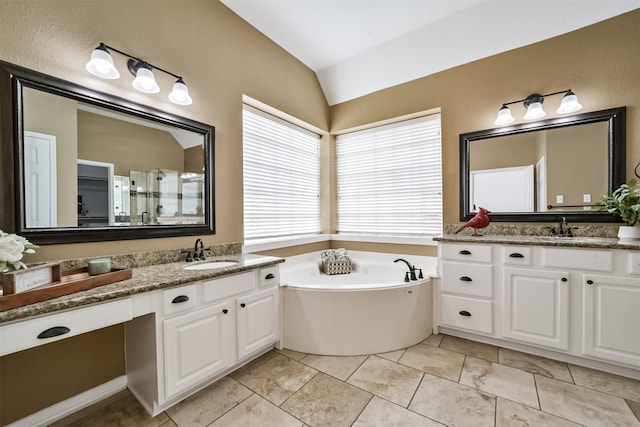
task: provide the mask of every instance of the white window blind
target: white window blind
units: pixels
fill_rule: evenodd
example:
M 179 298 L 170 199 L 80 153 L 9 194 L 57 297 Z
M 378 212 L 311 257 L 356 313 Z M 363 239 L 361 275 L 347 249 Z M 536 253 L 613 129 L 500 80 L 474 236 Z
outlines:
M 244 234 L 245 242 L 265 239 L 267 240 L 319 233 L 319 136 L 285 121 L 249 106 L 245 105 L 243 109 L 243 164 L 244 186 Z
M 340 135 L 336 139 L 338 198 L 338 233 L 367 235 L 427 237 L 442 233 L 442 182 L 440 114 L 404 121 L 356 132 Z

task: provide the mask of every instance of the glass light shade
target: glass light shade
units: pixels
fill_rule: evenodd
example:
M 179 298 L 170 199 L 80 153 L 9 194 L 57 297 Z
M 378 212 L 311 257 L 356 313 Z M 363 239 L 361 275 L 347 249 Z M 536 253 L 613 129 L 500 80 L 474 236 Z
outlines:
M 496 119 L 494 123 L 495 125 L 499 126 L 509 124 L 515 121 L 515 119 L 512 115 L 508 107 L 507 106 L 503 106 L 499 111 Z
M 542 103 L 538 102 L 534 102 L 528 105 L 527 111 L 524 117 L 525 120 L 533 120 L 541 118 L 545 116 L 546 114 L 542 107 Z
M 179 80 L 174 83 L 173 88 L 171 92 L 168 97 L 170 101 L 176 104 L 183 105 L 188 105 L 192 104 L 192 100 L 189 95 L 187 87 L 182 80 Z
M 155 80 L 153 72 L 148 68 L 144 67 L 140 67 L 136 73 L 136 77 L 132 83 L 132 86 L 136 89 L 142 92 L 149 93 L 158 93 L 160 89 Z
M 577 96 L 573 92 L 569 91 L 563 98 L 559 107 L 556 112 L 558 114 L 567 114 L 572 113 L 578 111 L 582 109 L 582 105 L 578 101 Z
M 111 55 L 105 49 L 98 47 L 92 53 L 90 59 L 85 66 L 85 69 L 92 74 L 99 77 L 109 79 L 116 79 L 121 76 L 115 67 Z

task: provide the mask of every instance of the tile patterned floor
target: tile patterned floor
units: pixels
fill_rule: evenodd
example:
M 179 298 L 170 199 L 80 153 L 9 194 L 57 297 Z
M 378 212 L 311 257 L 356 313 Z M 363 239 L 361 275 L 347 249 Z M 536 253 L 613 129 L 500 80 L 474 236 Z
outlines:
M 304 354 L 288 350 L 270 352 L 154 418 L 149 417 L 129 392 L 124 392 L 94 407 L 57 422 L 52 426 L 189 427 L 212 426 L 283 427 L 332 426 L 431 427 L 444 426 L 503 427 L 640 426 L 640 382 L 610 374 L 455 337 L 438 335 L 407 349 L 377 355 L 350 357 L 330 357 Z

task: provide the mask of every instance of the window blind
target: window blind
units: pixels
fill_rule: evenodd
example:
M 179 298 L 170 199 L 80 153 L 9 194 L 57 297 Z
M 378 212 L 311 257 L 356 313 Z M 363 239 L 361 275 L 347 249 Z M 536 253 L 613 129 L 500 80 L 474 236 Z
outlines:
M 404 121 L 356 132 L 340 135 L 336 139 L 338 198 L 338 233 L 396 236 L 431 236 L 442 233 L 442 178 L 440 114 Z
M 276 117 L 246 105 L 243 109 L 244 236 L 245 242 L 258 239 L 274 239 L 319 233 L 319 136 Z

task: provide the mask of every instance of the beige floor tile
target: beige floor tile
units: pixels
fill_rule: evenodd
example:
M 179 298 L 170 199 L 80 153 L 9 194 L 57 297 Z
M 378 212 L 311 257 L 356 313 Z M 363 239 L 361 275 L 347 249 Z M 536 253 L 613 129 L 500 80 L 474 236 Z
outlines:
M 409 409 L 448 426 L 463 427 L 494 427 L 496 398 L 469 387 L 440 378 L 426 373 L 412 400 Z
M 161 427 L 178 427 L 171 419 L 160 426 Z
M 302 427 L 303 423 L 281 409 L 259 396 L 254 394 L 239 405 L 232 409 L 209 426 L 214 427 L 224 427 L 231 426 L 236 427 L 240 426 L 253 427 Z
M 238 369 L 228 375 L 230 377 L 235 379 L 243 375 L 247 372 L 252 371 L 256 369 L 261 365 L 265 363 L 274 358 L 282 357 L 277 351 L 273 350 L 264 354 Z
M 68 426 L 77 427 L 115 426 L 122 427 L 159 427 L 171 421 L 164 412 L 154 417 L 149 416 L 133 395 L 129 395 L 109 405 L 70 424 Z
M 640 420 L 640 402 L 639 402 L 628 400 L 625 401 L 635 415 L 638 420 Z
M 467 357 L 465 361 L 460 379 L 460 383 L 480 390 L 489 393 L 512 400 L 540 410 L 533 374 L 517 369 L 490 362 L 486 360 L 473 357 Z
M 407 349 L 407 350 L 399 361 L 399 363 L 406 365 L 455 382 L 459 380 L 465 358 L 464 354 L 459 353 L 439 348 L 424 344 L 419 344 Z
M 348 380 L 349 383 L 405 407 L 408 405 L 413 395 L 421 380 L 423 373 L 419 370 L 398 364 L 376 356 L 370 356 Z
M 108 406 L 113 403 L 131 395 L 131 393 L 127 388 L 98 402 L 82 409 L 66 417 L 48 425 L 48 427 L 65 427 L 80 419 L 99 411 L 99 410 Z
M 400 359 L 406 350 L 407 349 L 402 349 L 394 351 L 385 353 L 376 354 L 378 356 L 391 361 L 396 362 Z
M 572 422 L 540 411 L 503 398 L 497 398 L 496 427 L 580 427 L 580 425 Z
M 330 426 L 334 427 L 349 426 L 353 423 L 371 398 L 371 394 L 336 379 L 323 373 L 319 373 L 280 407 L 286 411 L 310 426 Z
M 579 386 L 537 375 L 535 377 L 542 411 L 591 427 L 632 426 L 640 426 L 640 423 L 624 400 L 614 396 Z
M 181 427 L 193 427 L 206 426 L 251 396 L 254 393 L 230 377 L 225 377 L 167 410 L 167 414 Z
M 424 344 L 428 344 L 437 347 L 439 347 L 444 337 L 444 334 L 439 334 L 437 335 L 433 335 L 429 336 L 426 340 L 423 341 Z
M 257 365 L 254 368 L 242 369 L 243 373 L 230 375 L 240 383 L 276 405 L 279 405 L 310 380 L 313 376 L 317 374 L 316 370 L 300 363 L 280 354 L 276 354 L 265 362 Z
M 440 348 L 458 352 L 460 353 L 494 362 L 498 362 L 498 347 L 489 344 L 477 342 L 461 338 L 445 335 L 441 341 Z
M 387 401 L 376 396 L 374 396 L 353 425 L 353 427 L 369 427 L 373 426 L 396 427 L 442 427 L 442 424 L 436 422 L 416 413 Z
M 329 356 L 307 355 L 300 362 L 311 367 L 344 381 L 366 360 L 367 356 Z
M 504 365 L 567 382 L 573 383 L 572 377 L 566 363 L 509 349 L 499 348 L 499 363 Z
M 574 365 L 569 365 L 575 384 L 620 397 L 636 401 L 640 401 L 640 381 L 608 373 L 587 368 Z
M 299 361 L 307 355 L 306 353 L 302 353 L 292 350 L 284 348 L 281 350 L 277 350 L 275 351 L 297 361 Z

